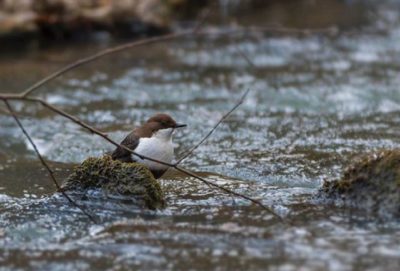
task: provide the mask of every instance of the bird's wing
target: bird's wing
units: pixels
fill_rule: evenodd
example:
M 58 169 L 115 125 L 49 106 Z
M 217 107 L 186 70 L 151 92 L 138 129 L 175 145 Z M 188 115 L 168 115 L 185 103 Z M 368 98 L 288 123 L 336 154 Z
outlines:
M 133 162 L 132 156 L 130 152 L 127 150 L 118 146 L 111 155 L 113 160 L 119 160 L 125 162 Z M 139 142 L 139 136 L 136 135 L 134 130 L 119 144 L 125 146 L 130 149 L 133 150 L 138 146 Z

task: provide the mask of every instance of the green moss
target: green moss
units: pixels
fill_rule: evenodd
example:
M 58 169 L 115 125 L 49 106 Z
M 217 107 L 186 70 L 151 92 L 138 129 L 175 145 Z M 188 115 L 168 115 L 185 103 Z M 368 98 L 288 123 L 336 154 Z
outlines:
M 336 201 L 337 200 L 344 201 L 345 204 L 360 207 L 364 209 L 368 209 L 373 212 L 389 214 L 400 216 L 400 150 L 392 150 L 388 151 L 382 151 L 378 153 L 366 156 L 357 161 L 346 169 L 340 179 L 331 181 L 325 181 L 317 196 Z
M 143 165 L 136 163 L 126 163 L 112 160 L 110 156 L 106 155 L 100 158 L 91 157 L 85 160 L 81 165 L 77 166 L 72 174 L 67 178 L 62 187 L 63 191 L 76 190 L 84 190 L 92 188 L 100 188 L 108 193 L 116 193 L 134 197 L 143 200 L 146 206 L 151 209 L 163 208 L 165 204 L 163 193 L 159 183 L 155 179 L 149 170 Z

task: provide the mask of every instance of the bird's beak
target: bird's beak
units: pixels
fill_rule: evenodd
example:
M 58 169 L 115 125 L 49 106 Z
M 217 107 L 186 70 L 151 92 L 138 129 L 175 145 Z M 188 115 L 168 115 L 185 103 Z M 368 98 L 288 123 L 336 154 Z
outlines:
M 176 124 L 175 128 L 182 128 L 188 126 L 185 124 Z

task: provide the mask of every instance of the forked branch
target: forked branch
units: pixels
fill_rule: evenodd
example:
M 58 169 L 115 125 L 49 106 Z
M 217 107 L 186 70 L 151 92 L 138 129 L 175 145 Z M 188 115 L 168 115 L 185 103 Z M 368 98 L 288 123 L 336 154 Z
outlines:
M 30 97 L 23 98 L 13 96 L 11 99 L 16 100 L 28 101 L 40 103 L 41 105 L 54 112 L 68 119 L 92 133 L 97 135 L 101 137 L 110 143 L 117 147 L 121 147 L 134 155 L 144 160 L 148 160 L 165 165 L 169 167 L 173 168 L 182 173 L 186 175 L 194 178 L 208 185 L 219 189 L 225 192 L 235 196 L 240 197 L 253 203 L 257 205 L 279 219 L 279 220 L 283 220 L 281 216 L 280 216 L 271 209 L 265 205 L 260 201 L 239 193 L 222 186 L 214 183 L 187 170 L 183 168 L 178 166 L 178 163 L 173 164 L 158 160 L 153 158 L 138 154 L 131 149 L 123 145 L 118 144 L 117 142 L 113 140 L 106 134 L 100 131 L 76 117 L 55 106 L 50 104 L 43 100 L 39 98 L 28 98 Z M 204 142 L 224 119 L 239 106 L 243 101 L 249 90 L 247 90 L 242 96 L 238 103 L 227 113 L 201 141 Z M 197 143 L 196 148 L 202 144 L 198 144 Z

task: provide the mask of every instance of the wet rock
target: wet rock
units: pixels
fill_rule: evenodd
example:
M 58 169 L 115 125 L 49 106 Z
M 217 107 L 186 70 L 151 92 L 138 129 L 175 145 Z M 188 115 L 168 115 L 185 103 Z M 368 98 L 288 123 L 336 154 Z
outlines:
M 112 160 L 110 156 L 106 155 L 100 158 L 96 158 L 92 157 L 87 159 L 80 165 L 75 168 L 73 173 L 66 179 L 62 186 L 63 191 L 85 191 L 89 189 L 94 189 L 99 188 L 107 194 L 117 194 L 132 197 L 136 201 L 144 203 L 144 206 L 151 209 L 157 209 L 165 206 L 164 195 L 160 185 L 156 180 L 148 169 L 142 165 L 137 163 L 126 163 Z
M 340 179 L 332 181 L 326 181 L 318 194 L 318 198 L 331 202 L 354 207 L 366 210 L 371 214 L 376 214 L 385 217 L 400 217 L 400 150 L 392 150 L 388 151 L 384 151 L 364 157 L 346 169 L 343 175 Z

